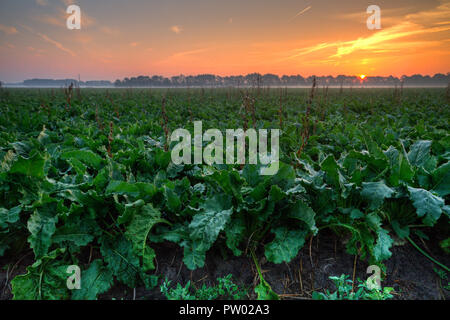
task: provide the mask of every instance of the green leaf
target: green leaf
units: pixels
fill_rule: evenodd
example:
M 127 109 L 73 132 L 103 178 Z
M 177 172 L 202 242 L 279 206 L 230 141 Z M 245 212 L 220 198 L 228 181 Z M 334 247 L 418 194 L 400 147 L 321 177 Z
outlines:
M 337 187 L 341 187 L 344 182 L 343 178 L 339 170 L 339 166 L 332 155 L 329 155 L 321 164 L 321 169 L 326 173 L 327 181 L 331 184 Z
M 286 193 L 276 185 L 272 185 L 270 190 L 269 193 L 269 201 L 272 202 L 278 202 L 286 197 Z
M 68 160 L 75 159 L 95 169 L 100 169 L 101 163 L 102 165 L 103 160 L 99 155 L 90 150 L 75 150 L 71 151 L 66 151 L 61 154 L 60 158 L 64 160 Z
M 418 217 L 422 217 L 427 214 L 433 221 L 437 221 L 442 213 L 442 209 L 445 203 L 443 199 L 434 195 L 430 192 L 426 190 L 410 187 L 408 187 L 409 194 L 417 213 Z
M 9 210 L 4 208 L 0 208 L 0 228 L 6 228 L 8 224 L 12 224 L 18 221 L 20 217 L 21 208 L 22 207 L 18 206 Z
M 101 229 L 97 224 L 94 218 L 87 215 L 80 216 L 76 213 L 72 213 L 67 219 L 63 225 L 57 228 L 57 229 L 52 237 L 52 243 L 63 245 L 61 244 L 68 243 L 72 247 L 70 251 L 79 251 L 81 247 L 85 246 L 94 240 L 94 236 L 101 234 Z
M 284 227 L 280 227 L 270 231 L 275 234 L 275 239 L 270 243 L 265 246 L 265 255 L 268 261 L 278 264 L 284 262 L 290 262 L 294 258 L 295 258 L 299 251 L 303 246 L 305 242 L 305 237 L 307 236 L 307 232 L 303 230 L 290 230 Z
M 272 185 L 276 185 L 285 191 L 290 189 L 295 183 L 295 178 L 296 176 L 295 171 L 292 166 L 288 165 L 284 163 L 280 162 L 280 166 L 278 171 L 275 175 L 271 176 L 270 177 L 270 182 Z
M 315 224 L 315 212 L 307 205 L 301 200 L 298 200 L 290 209 L 288 215 L 291 218 L 293 218 L 304 222 L 309 229 L 310 230 L 315 234 L 319 231 L 318 230 Z
M 226 243 L 227 247 L 231 250 L 235 256 L 239 256 L 242 254 L 242 250 L 238 249 L 239 244 L 244 240 L 244 233 L 246 228 L 245 226 L 245 222 L 242 216 L 236 218 L 232 218 L 228 224 L 225 229 L 226 239 Z
M 167 207 L 171 212 L 178 213 L 180 209 L 182 204 L 180 199 L 178 195 L 174 192 L 174 190 L 166 186 L 164 186 L 164 196 L 166 201 L 166 205 Z
M 363 188 L 362 189 L 361 196 L 369 201 L 369 209 L 374 210 L 380 207 L 383 203 L 385 198 L 389 198 L 394 194 L 394 190 L 386 186 L 384 182 L 380 181 L 381 182 L 365 182 L 362 184 Z
M 155 159 L 158 166 L 162 169 L 166 169 L 169 164 L 171 161 L 171 152 L 166 152 L 163 150 L 158 148 L 156 151 Z
M 142 279 L 140 272 L 139 257 L 133 253 L 133 248 L 132 243 L 122 236 L 120 236 L 113 238 L 103 238 L 101 242 L 101 246 L 100 250 L 104 261 L 106 262 L 108 269 L 112 271 L 113 275 L 117 278 L 117 280 L 127 285 L 132 288 L 136 287 Z
M 229 197 L 225 195 L 216 195 L 216 196 L 205 201 L 205 203 L 200 206 L 201 212 L 195 215 L 189 226 L 191 233 L 191 238 L 201 241 L 207 249 L 214 243 L 218 236 L 230 219 L 233 209 L 231 206 L 231 202 Z
M 36 153 L 31 158 L 27 159 L 21 156 L 20 156 L 16 162 L 14 162 L 10 169 L 9 173 L 16 173 L 23 174 L 27 176 L 38 178 L 44 178 L 45 174 L 44 170 L 46 159 L 40 155 Z
M 27 225 L 28 229 L 31 234 L 28 238 L 28 242 L 30 243 L 30 247 L 33 248 L 36 257 L 38 258 L 46 254 L 52 243 L 52 237 L 56 230 L 56 224 L 58 220 L 57 216 L 52 216 L 49 213 L 42 209 L 37 209 L 30 217 Z
M 395 148 L 391 146 L 384 154 L 389 158 L 391 169 L 389 179 L 389 183 L 394 186 L 398 186 L 402 182 L 411 182 L 414 177 L 415 173 L 408 160 L 400 153 Z
M 260 281 L 260 283 L 255 288 L 255 292 L 257 295 L 257 300 L 277 300 L 281 299 L 279 297 L 272 289 L 268 284 L 268 283 L 264 281 Z
M 410 230 L 408 226 L 401 227 L 398 221 L 394 220 L 391 224 L 393 229 L 399 237 L 403 239 L 404 238 L 408 237 L 410 233 Z
M 97 259 L 92 262 L 89 266 L 89 268 L 81 273 L 81 288 L 78 290 L 74 290 L 72 296 L 72 300 L 96 300 L 98 295 L 104 293 L 110 289 L 113 284 L 113 276 L 111 270 L 104 267 L 101 260 Z
M 189 270 L 194 270 L 198 268 L 202 268 L 205 262 L 206 254 L 207 249 L 205 249 L 205 245 L 203 243 L 196 241 L 186 241 L 181 244 L 184 248 L 184 254 L 183 261 L 186 266 Z
M 154 263 L 153 261 L 156 256 L 154 250 L 147 245 L 147 239 L 152 228 L 159 223 L 165 223 L 169 224 L 167 221 L 161 218 L 161 212 L 153 207 L 150 203 L 140 208 L 139 212 L 136 212 L 125 232 L 126 237 L 132 242 L 134 252 L 143 259 L 143 272 L 154 269 Z
M 227 171 L 225 170 L 221 171 L 217 171 L 209 177 L 217 183 L 225 193 L 236 198 L 238 202 L 242 202 L 242 198 L 241 187 L 244 182 L 244 179 L 242 179 L 237 171 Z
M 64 252 L 64 249 L 58 249 L 38 259 L 33 265 L 27 267 L 27 274 L 17 276 L 11 281 L 13 297 L 14 300 L 61 300 L 68 299 L 69 293 L 66 283 L 69 274 L 66 273 L 68 265 L 66 265 L 56 258 Z
M 198 267 L 202 267 L 204 263 L 205 254 L 210 248 L 216 240 L 219 234 L 225 227 L 230 220 L 233 209 L 231 206 L 231 199 L 229 196 L 222 194 L 206 200 L 200 207 L 200 213 L 196 214 L 189 226 L 190 238 L 189 240 L 184 242 L 185 252 L 184 261 L 187 267 L 192 270 Z
M 377 241 L 373 249 L 374 253 L 374 256 L 377 261 L 377 262 L 381 262 L 385 260 L 390 258 L 392 254 L 389 250 L 393 243 L 393 241 L 386 230 L 381 228 L 380 228 L 378 232 L 377 231 L 378 238 L 377 236 Z
M 440 197 L 444 197 L 450 194 L 450 163 L 449 161 L 432 172 L 433 190 L 433 192 L 437 193 Z
M 443 240 L 439 243 L 440 247 L 444 250 L 445 253 L 450 254 L 450 238 L 446 238 L 448 239 Z
M 113 194 L 130 196 L 136 198 L 142 198 L 142 199 L 146 198 L 151 199 L 157 190 L 154 184 L 148 183 L 131 183 L 123 181 L 119 181 L 111 180 L 105 192 L 108 195 Z
M 420 167 L 424 166 L 430 156 L 432 141 L 426 140 L 420 140 L 418 141 L 417 141 L 411 146 L 410 151 L 408 154 L 408 158 L 410 163 L 415 166 Z

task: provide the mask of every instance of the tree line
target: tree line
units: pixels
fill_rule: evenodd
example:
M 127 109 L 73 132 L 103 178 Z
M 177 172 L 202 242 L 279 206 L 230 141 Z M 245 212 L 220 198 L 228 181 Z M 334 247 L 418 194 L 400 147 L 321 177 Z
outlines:
M 235 87 L 244 86 L 308 86 L 312 84 L 314 76 L 304 77 L 300 75 L 286 75 L 280 76 L 273 74 L 265 74 L 253 73 L 248 75 L 228 76 L 220 76 L 212 74 L 204 74 L 192 76 L 186 76 L 182 75 L 170 77 L 165 77 L 157 75 L 151 76 L 142 76 L 127 78 L 114 81 L 114 86 L 119 87 L 180 87 L 191 86 L 214 87 L 231 86 Z M 363 79 L 357 76 L 353 76 L 339 75 L 335 77 L 331 76 L 317 76 L 316 80 L 319 85 L 330 86 L 350 86 L 352 85 L 357 86 L 361 84 L 368 85 L 388 86 L 404 84 L 407 85 L 447 85 L 450 81 L 450 73 L 444 74 L 439 73 L 433 76 L 423 75 L 402 76 L 400 78 L 392 76 L 385 77 L 375 76 L 369 76 Z

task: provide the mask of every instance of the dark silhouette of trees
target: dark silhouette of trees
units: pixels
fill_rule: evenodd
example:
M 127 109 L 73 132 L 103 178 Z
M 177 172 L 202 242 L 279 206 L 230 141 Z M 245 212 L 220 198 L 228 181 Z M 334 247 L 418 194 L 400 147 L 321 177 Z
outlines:
M 113 83 L 109 81 L 86 81 L 84 82 L 73 79 L 64 79 L 60 80 L 48 79 L 34 79 L 26 80 L 22 83 L 27 86 L 42 86 L 65 87 L 72 83 L 76 86 L 93 86 L 138 87 L 227 87 L 231 86 L 236 87 L 242 87 L 311 86 L 314 76 L 304 77 L 300 75 L 287 75 L 279 76 L 275 74 L 266 74 L 252 73 L 246 75 L 220 76 L 212 74 L 187 75 L 179 75 L 168 78 L 159 75 L 147 76 L 142 75 L 121 80 L 117 80 Z M 416 74 L 409 76 L 395 77 L 391 75 L 386 77 L 376 76 L 368 76 L 363 80 L 356 76 L 339 75 L 335 77 L 330 75 L 326 76 L 316 76 L 317 86 L 333 86 L 337 87 L 344 86 L 393 86 L 402 84 L 408 86 L 447 86 L 450 81 L 450 73 L 444 74 L 438 73 L 433 76 Z

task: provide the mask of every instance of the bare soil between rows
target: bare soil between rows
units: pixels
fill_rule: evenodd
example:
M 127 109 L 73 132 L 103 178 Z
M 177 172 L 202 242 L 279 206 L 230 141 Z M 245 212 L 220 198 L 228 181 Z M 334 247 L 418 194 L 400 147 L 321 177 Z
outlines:
M 355 279 L 367 279 L 367 262 L 357 258 L 355 267 L 355 256 L 349 255 L 345 250 L 345 246 L 337 236 L 329 232 L 323 232 L 306 243 L 296 258 L 290 262 L 277 265 L 266 261 L 262 250 L 257 253 L 265 279 L 282 299 L 311 299 L 312 291 L 335 290 L 334 286 L 329 277 L 344 274 L 352 276 L 355 269 Z M 159 245 L 153 245 L 157 253 L 156 266 L 156 274 L 160 276 L 159 284 L 166 278 L 172 282 L 184 285 L 189 281 L 196 287 L 214 284 L 217 278 L 232 274 L 234 282 L 248 289 L 248 299 L 256 299 L 253 289 L 259 281 L 255 267 L 250 255 L 238 257 L 216 250 L 208 252 L 204 268 L 189 271 L 182 262 L 183 249 L 172 243 L 164 243 Z M 447 300 L 450 296 L 450 292 L 444 288 L 447 284 L 447 280 L 441 280 L 434 270 L 437 266 L 424 256 L 407 241 L 391 247 L 392 257 L 386 261 L 386 277 L 381 286 L 394 287 L 395 292 L 394 299 L 403 300 Z M 0 258 L 0 300 L 12 299 L 10 280 L 16 276 L 26 272 L 26 267 L 33 262 L 33 255 L 31 251 L 25 254 Z M 152 299 L 157 300 L 166 298 L 160 293 L 159 286 L 147 291 L 144 287 L 139 287 L 134 290 L 122 285 L 115 285 L 111 290 L 99 297 L 100 299 L 111 300 Z M 415 238 L 415 242 L 435 259 L 447 266 L 450 266 L 450 257 L 437 245 L 444 237 L 438 234 L 432 234 L 429 241 Z M 6 265 L 15 266 L 4 271 Z

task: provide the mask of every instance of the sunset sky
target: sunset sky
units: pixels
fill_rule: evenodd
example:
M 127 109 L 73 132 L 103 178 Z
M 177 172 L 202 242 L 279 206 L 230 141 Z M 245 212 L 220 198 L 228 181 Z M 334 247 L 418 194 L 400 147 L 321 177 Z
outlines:
M 113 80 L 140 75 L 165 75 L 213 73 L 224 76 L 257 72 L 262 73 L 316 75 L 361 74 L 387 76 L 445 73 L 450 72 L 450 0 L 410 0 L 380 1 L 349 0 L 335 1 L 312 0 L 78 0 L 1 0 L 0 5 L 0 81 L 14 82 L 32 78 L 77 78 L 79 73 L 82 80 Z M 66 25 L 66 8 L 71 3 L 79 5 L 82 13 L 81 30 L 67 30 Z M 367 30 L 367 6 L 376 4 L 381 8 L 381 30 Z

